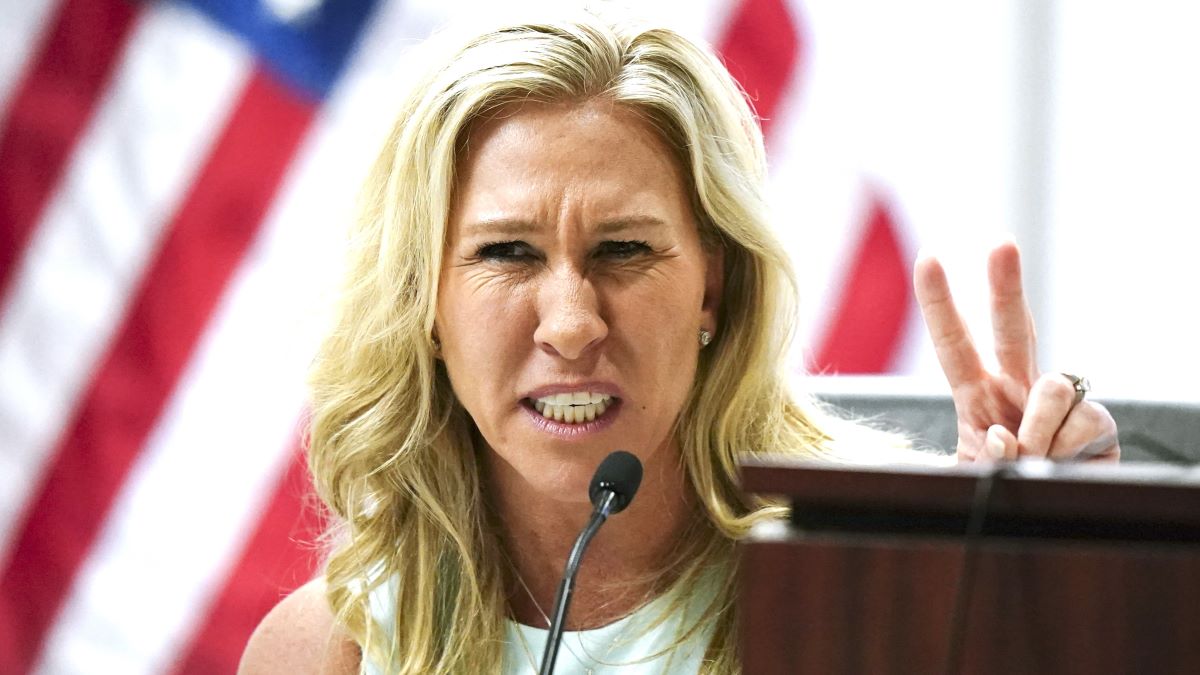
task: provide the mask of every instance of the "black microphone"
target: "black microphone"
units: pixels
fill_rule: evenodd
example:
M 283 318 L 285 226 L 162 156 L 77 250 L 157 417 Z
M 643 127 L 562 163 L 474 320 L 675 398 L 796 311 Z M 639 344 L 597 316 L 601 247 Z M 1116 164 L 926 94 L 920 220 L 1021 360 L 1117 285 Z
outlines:
M 566 617 L 579 565 L 586 547 L 608 516 L 624 510 L 632 500 L 640 485 L 643 472 L 641 462 L 631 453 L 617 450 L 607 456 L 598 467 L 589 485 L 589 496 L 594 508 L 591 518 L 577 539 L 571 552 L 556 597 L 554 610 L 539 675 L 552 675 L 563 631 L 563 622 Z

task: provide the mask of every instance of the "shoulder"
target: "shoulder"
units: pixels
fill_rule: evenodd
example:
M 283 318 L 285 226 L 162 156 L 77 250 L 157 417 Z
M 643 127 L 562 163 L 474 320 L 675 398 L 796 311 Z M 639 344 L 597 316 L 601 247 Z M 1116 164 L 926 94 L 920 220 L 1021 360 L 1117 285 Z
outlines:
M 307 674 L 323 674 L 358 673 L 360 656 L 357 645 L 335 625 L 333 615 L 325 597 L 325 583 L 322 577 L 309 582 L 285 598 L 263 619 L 250 638 L 239 665 L 238 675 Z

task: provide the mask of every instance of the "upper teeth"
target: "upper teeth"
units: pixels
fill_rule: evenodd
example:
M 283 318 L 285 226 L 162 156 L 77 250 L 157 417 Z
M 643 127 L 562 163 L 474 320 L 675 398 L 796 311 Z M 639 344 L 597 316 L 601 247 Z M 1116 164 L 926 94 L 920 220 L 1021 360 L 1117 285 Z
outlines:
M 538 398 L 534 402 L 535 409 L 545 417 L 569 423 L 574 423 L 594 420 L 596 416 L 603 414 L 613 399 L 610 395 L 582 391 L 562 393 Z
M 584 391 L 570 392 L 556 394 L 536 399 L 536 401 L 544 404 L 557 405 L 580 405 L 593 404 L 610 401 L 612 397 L 604 394 Z

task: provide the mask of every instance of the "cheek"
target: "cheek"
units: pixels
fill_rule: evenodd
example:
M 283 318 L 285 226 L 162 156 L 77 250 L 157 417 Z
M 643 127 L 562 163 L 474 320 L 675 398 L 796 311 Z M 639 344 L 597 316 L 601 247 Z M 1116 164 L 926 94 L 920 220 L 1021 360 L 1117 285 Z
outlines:
M 615 319 L 611 328 L 621 335 L 621 342 L 631 349 L 638 363 L 637 368 L 653 378 L 652 386 L 659 389 L 686 392 L 691 383 L 698 351 L 697 335 L 700 327 L 703 287 L 699 274 L 682 274 L 663 277 L 660 282 L 635 285 L 615 294 L 612 299 L 612 310 Z
M 509 344 L 509 340 L 500 339 L 499 332 L 512 332 L 528 322 L 527 318 L 530 313 L 532 295 L 526 285 L 506 282 L 498 277 L 482 273 L 462 273 L 443 280 L 438 299 L 437 325 L 444 344 L 449 342 L 456 350 L 460 349 L 467 354 L 476 354 L 480 352 L 501 350 Z
M 504 386 L 511 381 L 530 340 L 528 294 L 512 289 L 496 290 L 486 285 L 476 286 L 459 280 L 447 282 L 439 296 L 439 307 L 436 324 L 442 345 L 442 356 L 455 393 L 467 409 L 474 414 L 491 401 L 509 398 Z
M 622 320 L 637 323 L 651 335 L 653 340 L 668 343 L 676 342 L 683 333 L 698 331 L 703 297 L 703 280 L 700 272 L 688 266 L 677 271 L 647 276 L 642 282 L 617 291 L 614 295 L 614 310 L 620 313 Z

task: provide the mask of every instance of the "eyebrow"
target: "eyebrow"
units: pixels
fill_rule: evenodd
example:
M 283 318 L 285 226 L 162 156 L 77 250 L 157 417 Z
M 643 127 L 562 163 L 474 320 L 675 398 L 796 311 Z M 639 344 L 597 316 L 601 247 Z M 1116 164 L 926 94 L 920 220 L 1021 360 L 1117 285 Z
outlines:
M 467 233 L 473 235 L 493 234 L 510 235 L 519 235 L 537 231 L 541 228 L 533 222 L 518 219 L 502 218 L 488 218 L 471 223 L 466 229 Z
M 596 225 L 596 232 L 603 234 L 610 234 L 639 227 L 660 228 L 668 226 L 666 222 L 656 217 L 647 215 L 632 215 L 602 221 Z
M 508 236 L 529 234 L 541 230 L 542 226 L 527 220 L 508 218 L 491 218 L 473 222 L 466 229 L 470 235 L 504 235 Z M 639 227 L 659 228 L 664 227 L 668 224 L 659 218 L 648 215 L 632 215 L 603 220 L 596 224 L 594 229 L 597 234 L 611 234 Z

